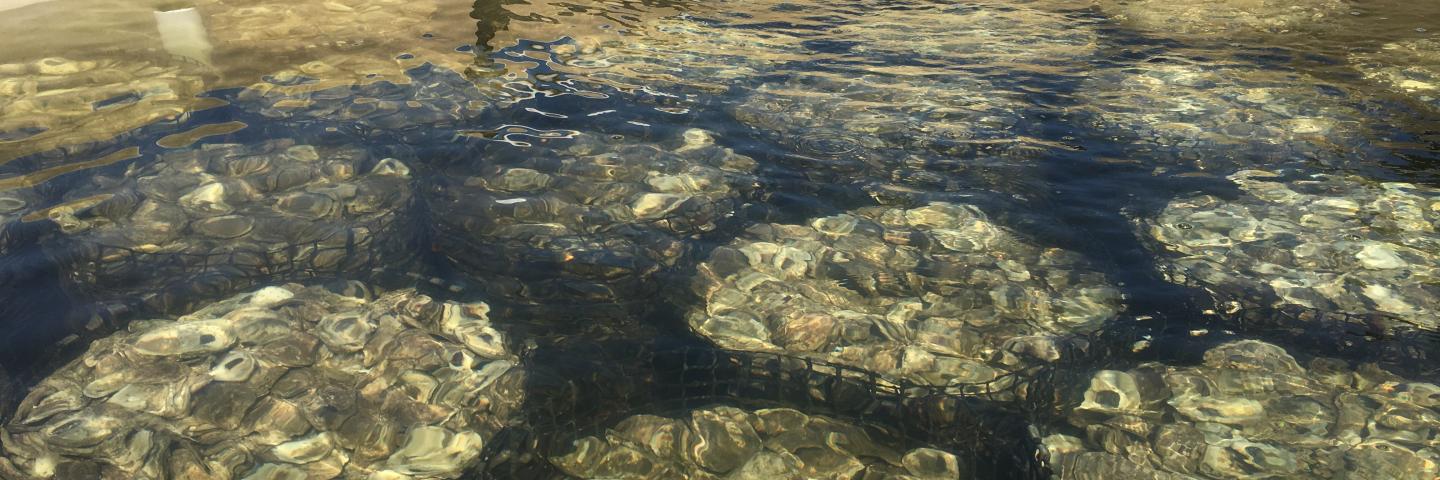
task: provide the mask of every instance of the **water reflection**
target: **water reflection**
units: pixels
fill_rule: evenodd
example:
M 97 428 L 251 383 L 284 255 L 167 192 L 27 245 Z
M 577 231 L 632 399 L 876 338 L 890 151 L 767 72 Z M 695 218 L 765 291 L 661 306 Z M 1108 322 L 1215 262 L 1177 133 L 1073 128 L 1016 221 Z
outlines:
M 0 477 L 451 478 L 523 462 L 526 475 L 834 475 L 986 476 L 1003 469 L 1085 476 L 1434 475 L 1435 308 L 1436 145 L 1435 44 L 1423 23 L 1430 8 L 1317 0 L 1285 4 L 1233 1 L 989 1 L 964 5 L 920 2 L 583 2 L 536 0 L 102 2 L 83 8 L 57 1 L 7 5 L 0 27 L 25 48 L 0 51 L 0 321 L 4 367 L 29 389 L 17 409 L 5 408 Z M 116 29 L 106 40 L 75 33 Z

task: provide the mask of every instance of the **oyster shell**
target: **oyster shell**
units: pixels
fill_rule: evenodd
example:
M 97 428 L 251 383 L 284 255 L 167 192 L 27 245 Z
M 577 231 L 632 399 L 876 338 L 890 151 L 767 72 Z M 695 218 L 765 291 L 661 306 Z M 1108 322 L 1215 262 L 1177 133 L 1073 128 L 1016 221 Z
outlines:
M 1242 299 L 1244 308 L 1294 307 L 1351 313 L 1384 331 L 1440 328 L 1440 310 L 1432 280 L 1439 273 L 1433 247 L 1440 242 L 1434 227 L 1440 216 L 1427 206 L 1440 196 L 1440 189 L 1398 182 L 1378 182 L 1353 176 L 1315 175 L 1278 183 L 1278 173 L 1258 170 L 1243 170 L 1229 177 L 1245 194 L 1229 202 L 1207 195 L 1174 200 L 1154 219 L 1146 221 L 1146 232 L 1162 248 L 1179 255 L 1167 257 L 1165 268 L 1174 282 L 1200 281 L 1222 291 L 1257 292 L 1256 298 L 1274 298 L 1262 301 Z M 1285 255 L 1269 252 L 1278 245 Z
M 456 162 L 442 169 L 443 185 L 428 193 L 428 203 L 435 211 L 438 249 L 466 271 L 484 279 L 493 296 L 524 304 L 544 304 L 557 302 L 616 303 L 644 310 L 646 297 L 658 290 L 656 275 L 673 267 L 689 250 L 695 238 L 718 229 L 741 204 L 753 160 L 698 138 L 712 134 L 696 130 L 678 148 L 671 143 L 655 144 L 610 140 L 588 132 L 523 148 L 497 143 L 487 149 L 482 162 Z M 733 165 L 750 165 L 737 170 Z
M 1086 431 L 1084 439 L 1055 434 L 1042 437 L 1058 475 L 1143 475 L 1147 478 L 1350 478 L 1425 478 L 1437 469 L 1436 451 L 1425 443 L 1436 437 L 1437 418 L 1427 383 L 1408 388 L 1409 382 L 1336 382 L 1326 378 L 1339 375 L 1358 376 L 1374 365 L 1356 368 L 1338 360 L 1318 358 L 1308 368 L 1300 366 L 1283 347 L 1254 340 L 1238 340 L 1207 349 L 1203 365 L 1179 366 L 1146 363 L 1126 371 L 1103 370 L 1092 373 L 1090 389 L 1074 391 L 1067 422 Z M 1101 401 L 1101 393 L 1121 392 L 1110 395 L 1114 401 Z M 1391 373 L 1371 371 L 1367 374 L 1395 378 Z M 1135 401 L 1116 400 L 1133 393 Z M 1133 408 L 1111 408 L 1122 403 Z
M 1116 313 L 1119 293 L 1079 259 L 1058 254 L 1021 240 L 1015 233 L 993 224 L 980 210 L 968 205 L 934 203 L 913 208 L 869 208 L 815 220 L 806 225 L 757 224 L 729 245 L 716 248 L 701 266 L 692 291 L 705 301 L 686 315 L 693 330 L 726 348 L 783 352 L 849 365 L 920 383 L 942 385 L 982 383 L 1044 362 L 1060 360 L 1058 346 L 1044 346 L 1050 336 L 1093 331 Z M 975 240 L 983 249 L 960 255 L 937 241 L 887 242 L 887 237 L 934 238 L 940 230 Z M 1056 273 L 1081 281 L 1049 281 Z
M 827 417 L 809 415 L 793 409 L 775 409 L 751 411 L 721 406 L 685 412 L 687 419 L 675 419 L 643 414 L 626 418 L 604 436 L 586 437 L 575 441 L 570 452 L 550 459 L 566 473 L 581 478 L 723 478 L 770 479 L 834 478 L 893 478 L 886 475 L 905 474 L 921 479 L 963 478 L 970 466 L 951 453 L 929 448 L 919 448 L 905 452 L 895 452 L 888 446 L 900 441 L 896 438 L 871 438 L 866 429 Z
M 43 246 L 60 263 L 67 289 L 90 300 L 130 304 L 173 314 L 259 284 L 347 272 L 364 265 L 367 270 L 379 265 L 398 268 L 417 255 L 408 242 L 416 230 L 396 227 L 406 216 L 412 194 L 406 166 L 395 158 L 382 159 L 368 174 L 352 173 L 370 160 L 366 152 L 351 147 L 315 148 L 282 139 L 243 145 L 209 144 L 171 151 L 116 178 L 98 177 L 73 189 L 68 196 L 109 198 L 90 208 L 67 210 L 52 221 L 71 225 L 66 234 Z M 321 175 L 326 168 L 352 171 L 345 175 Z
M 497 343 L 474 351 L 435 322 L 416 318 L 413 305 L 435 304 L 441 308 L 483 313 L 488 306 L 435 301 L 411 290 L 392 292 L 371 300 L 340 295 L 325 288 L 289 284 L 237 295 L 177 319 L 133 322 L 130 330 L 96 342 L 83 357 L 56 372 L 28 395 L 17 416 L 6 423 L 4 453 L 23 475 L 51 478 L 83 473 L 91 461 L 105 471 L 104 478 L 311 478 L 385 478 L 396 475 L 430 478 L 455 478 L 477 458 L 486 440 L 518 418 L 523 374 L 514 362 L 490 358 L 514 358 Z

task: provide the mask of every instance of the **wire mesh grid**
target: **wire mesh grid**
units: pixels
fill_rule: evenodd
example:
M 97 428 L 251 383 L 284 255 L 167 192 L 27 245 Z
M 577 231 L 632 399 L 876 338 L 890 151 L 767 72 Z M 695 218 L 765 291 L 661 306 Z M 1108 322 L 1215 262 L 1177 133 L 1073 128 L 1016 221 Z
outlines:
M 433 234 L 437 248 L 441 250 L 462 269 L 490 280 L 486 286 L 491 293 L 512 301 L 545 302 L 589 301 L 643 306 L 661 289 L 654 276 L 666 266 L 647 256 L 644 244 L 633 239 L 646 237 L 644 232 L 625 231 L 608 238 L 603 235 L 572 235 L 577 244 L 619 248 L 588 248 L 573 252 L 563 249 L 536 246 L 522 238 L 473 237 L 441 222 L 435 222 Z
M 861 369 L 781 354 L 693 346 L 629 348 L 634 356 L 576 361 L 577 351 L 529 351 L 522 362 L 531 378 L 524 425 L 509 428 L 487 446 L 479 466 L 465 478 L 565 478 L 549 460 L 567 452 L 576 439 L 602 434 L 622 420 L 639 413 L 678 417 L 700 408 L 723 405 L 745 408 L 789 407 L 808 414 L 834 417 L 918 445 L 952 452 L 980 478 L 1048 478 L 1048 470 L 1023 415 L 1002 400 L 1012 398 L 1021 382 L 994 382 L 967 386 L 968 393 L 891 379 Z
M 1440 357 L 1440 332 L 1407 325 L 1398 317 L 1378 312 L 1360 313 L 1319 310 L 1281 302 L 1263 292 L 1243 292 L 1202 281 L 1177 268 L 1167 267 L 1161 271 L 1173 282 L 1205 294 L 1198 309 L 1218 326 L 1238 333 L 1272 339 L 1316 355 L 1329 355 L 1358 360 L 1376 362 L 1413 377 L 1432 379 L 1440 376 L 1440 367 L 1433 360 Z
M 404 224 L 406 207 L 395 212 L 366 220 L 314 230 L 315 234 L 283 244 L 239 244 L 206 250 L 168 251 L 153 248 L 99 243 L 83 237 L 61 241 L 46 250 L 62 273 L 64 287 L 76 297 L 118 308 L 159 313 L 180 313 L 194 308 L 197 304 L 265 284 L 315 278 L 342 277 L 374 277 L 376 272 L 404 269 L 420 256 L 419 241 Z

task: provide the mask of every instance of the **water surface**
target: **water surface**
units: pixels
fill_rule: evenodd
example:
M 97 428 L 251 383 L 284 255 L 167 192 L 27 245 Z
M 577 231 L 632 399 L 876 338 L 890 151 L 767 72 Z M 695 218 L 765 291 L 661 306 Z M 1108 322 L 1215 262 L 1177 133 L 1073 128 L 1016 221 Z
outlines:
M 595 478 L 833 478 L 1185 478 L 1432 478 L 1440 468 L 1434 353 L 1439 306 L 1440 9 L 1397 2 L 1305 1 L 1283 6 L 1237 0 L 890 2 L 248 1 L 40 1 L 0 2 L 0 244 L 0 371 L 5 441 L 0 476 L 68 478 L 537 478 L 567 475 Z

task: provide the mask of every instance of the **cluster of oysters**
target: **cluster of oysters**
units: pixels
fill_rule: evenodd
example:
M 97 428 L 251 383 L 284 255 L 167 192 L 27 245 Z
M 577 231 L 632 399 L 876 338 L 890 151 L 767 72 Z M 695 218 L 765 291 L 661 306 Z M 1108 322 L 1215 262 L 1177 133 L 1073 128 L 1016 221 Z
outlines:
M 912 209 L 872 207 L 814 220 L 808 225 L 760 224 L 747 229 L 731 244 L 716 248 L 699 267 L 693 288 L 702 302 L 687 315 L 693 330 L 724 348 L 788 353 L 855 367 L 924 384 L 945 386 L 980 384 L 1061 357 L 1060 336 L 1095 331 L 1117 313 L 1120 293 L 1076 253 L 1035 245 L 993 222 L 973 206 L 937 202 Z
M 715 144 L 710 132 L 691 128 L 676 145 L 649 144 L 580 133 L 553 146 L 540 138 L 532 148 L 516 148 L 498 142 L 485 151 L 483 161 L 456 164 L 442 168 L 443 187 L 429 193 L 428 204 L 433 214 L 440 250 L 463 268 L 486 279 L 492 295 L 524 302 L 564 301 L 603 302 L 634 300 L 655 288 L 654 275 L 673 266 L 688 252 L 690 240 L 712 231 L 735 214 L 756 161 Z
M 855 14 L 844 5 L 811 5 L 804 9 L 787 2 L 765 1 L 746 6 L 749 11 L 762 11 L 772 24 L 790 26 L 759 29 L 730 25 L 749 19 L 682 15 L 643 22 L 643 33 L 610 41 L 578 41 L 534 52 L 554 70 L 583 83 L 659 92 L 657 103 L 677 102 L 691 92 L 745 91 L 743 102 L 728 109 L 736 119 L 781 144 L 791 153 L 780 159 L 823 189 L 838 184 L 890 191 L 955 191 L 980 185 L 1012 194 L 1034 185 L 1015 185 L 1037 177 L 1030 162 L 1015 162 L 1015 155 L 1026 160 L 1066 146 L 1021 135 L 1027 100 L 999 83 L 1014 80 L 1007 74 L 1018 69 L 1048 79 L 1081 63 L 1074 60 L 1094 54 L 1098 35 L 1085 20 L 1028 6 L 931 5 L 867 10 L 863 24 L 834 21 Z M 903 68 L 893 68 L 874 61 L 904 56 Z M 823 42 L 804 33 L 814 29 L 828 32 Z M 824 70 L 794 68 L 817 63 L 827 66 Z M 967 25 L 963 32 L 943 27 L 957 24 Z
M 1325 28 L 1328 23 L 1348 14 L 1352 8 L 1350 0 L 1099 0 L 1098 5 L 1106 14 L 1131 26 L 1156 35 L 1217 41 L 1299 31 L 1312 31 Z
M 194 96 L 203 89 L 203 79 L 179 67 L 158 65 L 144 61 L 80 60 L 52 57 L 26 63 L 0 64 L 0 134 L 0 163 L 27 155 L 67 146 L 107 140 L 159 120 L 179 117 L 194 103 Z
M 932 480 L 963 478 L 969 467 L 952 454 L 924 447 L 906 451 L 895 446 L 901 443 L 898 439 L 835 419 L 784 408 L 747 411 L 732 407 L 719 406 L 689 411 L 683 419 L 646 415 L 628 417 L 602 436 L 588 437 L 575 441 L 571 453 L 551 460 L 568 474 L 585 479 L 693 479 L 778 480 L 865 478 Z
M 350 78 L 340 70 L 348 65 L 317 60 L 276 72 L 241 91 L 236 97 L 242 105 L 276 122 L 297 121 L 301 123 L 332 123 L 352 129 L 393 132 L 420 126 L 430 127 L 455 123 L 474 117 L 493 106 L 494 98 L 484 93 L 472 82 L 449 70 L 429 65 L 414 54 L 403 54 L 397 59 L 380 59 L 379 63 L 404 73 L 387 76 L 377 74 L 359 78 Z M 385 67 L 347 66 L 365 72 L 384 72 Z
M 203 479 L 412 479 L 457 478 L 498 430 L 517 421 L 524 376 L 502 335 L 489 324 L 487 304 L 440 302 L 406 289 L 373 297 L 368 287 L 351 281 L 330 288 L 292 284 L 268 287 L 221 301 L 174 320 L 165 319 L 131 322 L 129 330 L 94 342 L 83 355 L 39 383 L 0 431 L 0 475 L 6 478 Z
M 1222 199 L 1207 194 L 1173 200 L 1155 219 L 1145 222 L 1145 234 L 1171 255 L 1163 260 L 1186 277 L 1229 290 L 1272 292 L 1276 306 L 1295 305 L 1318 310 L 1364 314 L 1379 313 L 1400 320 L 1382 326 L 1388 328 L 1406 324 L 1432 330 L 1440 328 L 1440 258 L 1436 258 L 1440 248 L 1440 189 L 1400 182 L 1380 182 L 1352 175 L 1314 175 L 1293 179 L 1263 170 L 1244 170 L 1228 177 L 1245 193 L 1234 199 Z
M 1350 61 L 1365 77 L 1395 91 L 1412 97 L 1435 108 L 1440 110 L 1440 38 L 1433 37 L 1393 42 L 1383 45 L 1379 50 L 1371 52 L 1355 52 L 1350 55 Z
M 841 76 L 824 74 L 795 75 L 783 82 L 761 84 L 731 111 L 735 119 L 763 133 L 793 153 L 780 159 L 819 181 L 893 183 L 934 191 L 952 191 L 962 185 L 1003 185 L 1017 178 L 1034 177 L 1014 170 L 1031 166 L 1012 157 L 1018 155 L 1028 158 L 1045 150 L 1044 146 L 1023 140 L 1015 130 L 1021 120 L 1022 100 L 1003 93 L 984 80 L 956 76 L 939 80 L 881 75 Z
M 751 29 L 727 28 L 683 15 L 651 19 L 636 27 L 644 29 L 644 34 L 607 39 L 579 37 L 574 44 L 560 44 L 551 49 L 553 57 L 549 63 L 551 69 L 586 83 L 625 89 L 661 90 L 673 94 L 686 91 L 722 93 L 767 69 L 767 65 L 805 59 L 807 52 L 799 45 L 800 39 L 792 35 L 770 31 L 759 33 Z
M 1274 166 L 1277 159 L 1311 159 L 1330 166 L 1346 166 L 1366 144 L 1362 127 L 1370 122 L 1366 112 L 1345 93 L 1313 87 L 1324 83 L 1300 73 L 1267 70 L 1241 65 L 1149 62 L 1141 69 L 1107 69 L 1096 71 L 1086 83 L 1082 116 L 1096 134 L 1104 138 L 1125 139 L 1133 156 L 1157 164 L 1158 169 L 1184 168 L 1228 173 L 1241 169 Z
M 1241 340 L 1217 346 L 1206 352 L 1200 366 L 1174 366 L 1148 362 L 1125 371 L 1103 370 L 1095 372 L 1081 395 L 1077 389 L 1066 418 L 1073 434 L 1053 433 L 1042 440 L 1053 468 L 1060 478 L 1097 479 L 1287 478 L 1434 479 L 1440 470 L 1440 386 L 1401 379 L 1370 364 L 1354 368 L 1345 362 L 1326 358 L 1311 359 L 1305 367 L 1280 347 L 1255 340 Z
M 331 0 L 312 2 L 292 2 L 273 0 L 261 0 L 239 3 L 216 0 L 197 0 L 195 7 L 205 19 L 207 34 L 219 57 L 241 57 L 250 61 L 225 61 L 221 68 L 238 70 L 263 65 L 266 69 L 276 64 L 299 65 L 317 61 L 329 63 L 333 67 L 317 77 L 323 81 L 359 82 L 403 78 L 403 66 L 389 60 L 396 52 L 411 51 L 433 62 L 446 62 L 449 68 L 463 68 L 462 56 L 434 44 L 425 34 L 461 26 L 468 22 L 439 26 L 446 16 L 436 16 L 441 7 L 435 0 Z M 264 71 L 226 71 L 228 78 L 254 78 Z
M 925 59 L 932 74 L 962 64 L 965 70 L 1000 79 L 1011 75 L 1033 73 L 1055 73 L 1055 68 L 1086 68 L 1077 59 L 1090 57 L 1098 46 L 1100 36 L 1090 20 L 1078 15 L 1067 15 L 1064 11 L 1076 7 L 1063 1 L 1058 4 L 999 2 L 981 2 L 961 4 L 936 4 L 911 7 L 878 9 L 868 14 L 865 22 L 849 22 L 828 35 L 840 41 L 854 41 L 853 52 L 869 56 Z M 965 29 L 952 29 L 955 24 L 968 25 Z
M 62 203 L 37 213 L 58 225 L 61 233 L 44 245 L 76 290 L 101 300 L 140 299 L 152 310 L 182 312 L 198 301 L 213 300 L 257 285 L 289 278 L 354 272 L 404 264 L 416 254 L 403 225 L 412 198 L 409 167 L 394 158 L 375 159 L 358 147 L 315 147 L 283 139 L 250 144 L 212 144 L 165 154 L 150 164 L 138 164 L 119 177 L 95 176 L 88 185 L 72 189 Z

